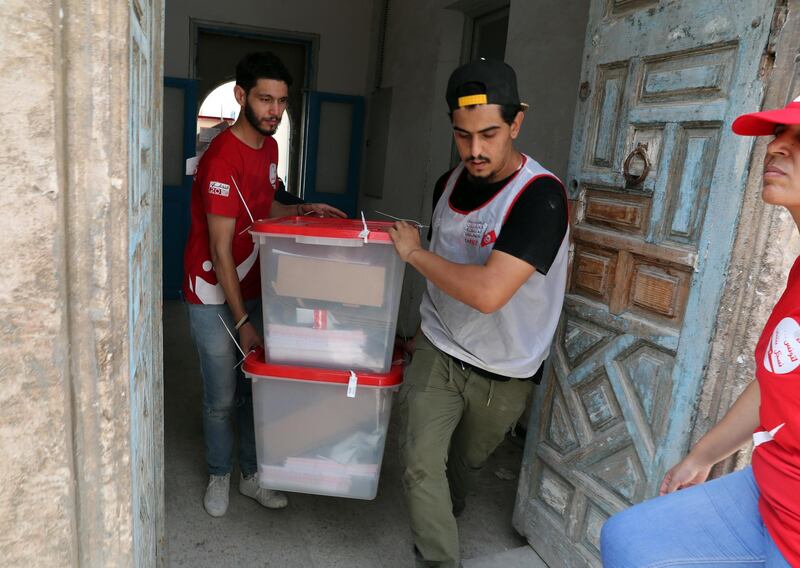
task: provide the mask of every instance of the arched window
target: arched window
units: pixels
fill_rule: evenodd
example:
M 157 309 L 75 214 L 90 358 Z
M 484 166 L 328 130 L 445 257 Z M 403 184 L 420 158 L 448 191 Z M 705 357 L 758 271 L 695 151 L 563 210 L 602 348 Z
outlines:
M 238 116 L 240 108 L 234 97 L 234 80 L 218 86 L 208 94 L 201 104 L 197 119 L 197 140 L 196 151 L 198 156 L 202 154 L 215 136 L 234 123 Z M 290 135 L 291 129 L 289 112 L 284 111 L 281 122 L 274 136 L 277 143 L 279 153 L 278 174 L 288 188 Z

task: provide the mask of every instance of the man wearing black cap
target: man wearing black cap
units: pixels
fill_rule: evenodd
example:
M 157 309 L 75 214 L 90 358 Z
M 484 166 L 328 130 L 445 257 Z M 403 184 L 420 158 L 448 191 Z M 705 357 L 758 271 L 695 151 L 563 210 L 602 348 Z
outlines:
M 418 230 L 402 221 L 389 230 L 400 257 L 415 267 L 428 281 L 421 307 L 421 331 L 417 336 L 414 356 L 399 397 L 401 422 L 400 449 L 418 566 L 458 567 L 460 560 L 456 516 L 463 510 L 472 475 L 479 470 L 523 412 L 533 385 L 539 382 L 563 302 L 568 260 L 568 209 L 562 182 L 531 158 L 514 149 L 527 105 L 520 103 L 514 70 L 501 61 L 478 60 L 455 69 L 448 82 L 446 97 L 461 164 L 441 177 L 435 187 L 429 251 L 422 248 Z

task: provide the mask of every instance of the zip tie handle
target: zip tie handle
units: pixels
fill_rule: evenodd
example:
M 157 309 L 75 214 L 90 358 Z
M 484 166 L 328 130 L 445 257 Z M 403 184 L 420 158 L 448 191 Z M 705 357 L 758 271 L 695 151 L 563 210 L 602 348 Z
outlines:
M 430 225 L 423 224 L 417 220 L 398 217 L 378 210 L 372 210 L 378 214 L 397 221 L 404 221 L 417 227 L 419 229 L 426 228 Z
M 363 238 L 363 242 L 366 244 L 368 243 L 368 239 L 370 232 L 367 226 L 367 222 L 366 222 L 364 214 L 362 209 L 361 214 L 361 218 L 363 226 L 362 231 L 358 234 L 359 238 Z
M 355 398 L 357 386 L 358 378 L 354 371 L 351 370 L 347 389 L 347 398 Z
M 251 212 L 236 182 L 236 181 L 232 174 L 230 177 L 234 185 L 248 215 L 251 221 L 251 224 L 255 222 Z
M 238 349 L 242 355 L 242 356 L 246 358 L 248 356 L 244 352 L 225 322 L 221 315 L 217 314 L 220 320 L 231 338 Z

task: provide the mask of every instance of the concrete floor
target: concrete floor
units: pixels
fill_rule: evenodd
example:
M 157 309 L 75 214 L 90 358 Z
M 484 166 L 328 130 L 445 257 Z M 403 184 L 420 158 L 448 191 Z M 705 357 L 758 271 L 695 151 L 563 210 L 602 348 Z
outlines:
M 390 426 L 378 494 L 374 501 L 368 501 L 289 493 L 290 507 L 281 511 L 270 511 L 238 493 L 237 484 L 232 481 L 229 511 L 223 518 L 211 518 L 203 509 L 202 500 L 207 479 L 203 456 L 200 381 L 196 353 L 189 337 L 184 307 L 179 302 L 165 302 L 164 311 L 166 528 L 169 566 L 209 567 L 252 566 L 319 568 L 389 568 L 413 566 L 412 542 L 400 478 L 394 420 Z M 508 562 L 494 563 L 491 558 L 532 558 L 528 566 L 544 566 L 510 525 L 522 449 L 512 440 L 503 443 L 482 472 L 476 489 L 459 521 L 462 555 L 471 567 L 508 566 Z

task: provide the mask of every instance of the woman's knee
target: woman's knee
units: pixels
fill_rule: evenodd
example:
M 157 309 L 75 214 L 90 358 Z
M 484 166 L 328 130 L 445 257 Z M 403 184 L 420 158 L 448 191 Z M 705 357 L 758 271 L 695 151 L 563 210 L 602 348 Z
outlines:
M 636 548 L 630 544 L 639 538 L 637 527 L 641 527 L 641 522 L 636 513 L 638 508 L 634 507 L 611 516 L 602 527 L 600 538 L 600 549 L 604 566 L 609 567 L 621 568 L 627 566 L 633 566 L 632 559 L 628 556 L 631 549 Z

